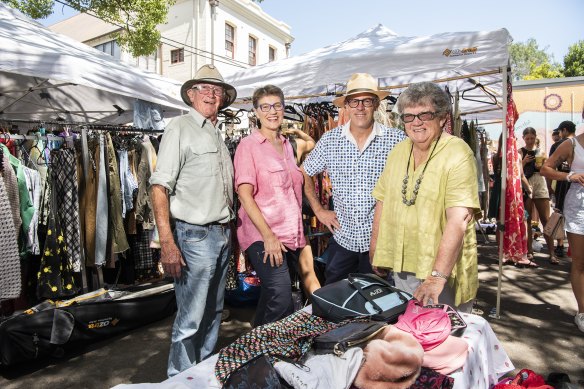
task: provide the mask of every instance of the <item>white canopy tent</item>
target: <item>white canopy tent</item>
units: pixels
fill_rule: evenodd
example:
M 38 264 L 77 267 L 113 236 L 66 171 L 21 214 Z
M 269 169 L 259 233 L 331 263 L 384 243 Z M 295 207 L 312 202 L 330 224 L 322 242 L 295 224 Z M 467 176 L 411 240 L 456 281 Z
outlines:
M 479 119 L 501 119 L 503 73 L 507 67 L 509 58 L 508 48 L 511 38 L 506 29 L 487 32 L 467 32 L 445 33 L 422 37 L 401 37 L 382 25 L 378 25 L 348 40 L 293 57 L 250 68 L 226 75 L 226 80 L 236 87 L 239 97 L 235 104 L 246 105 L 255 88 L 269 83 L 282 87 L 288 101 L 300 101 L 331 100 L 335 94 L 341 94 L 349 77 L 355 72 L 366 72 L 377 78 L 382 89 L 389 89 L 396 95 L 406 86 L 413 82 L 442 80 L 452 93 L 473 88 L 478 81 L 497 98 L 498 105 L 489 104 L 494 101 L 481 89 L 465 92 L 465 98 L 460 100 L 460 114 Z M 472 101 L 467 99 L 478 100 L 483 102 Z
M 2 50 L 0 64 L 0 119 L 39 120 L 43 121 L 62 120 L 69 122 L 120 124 L 131 122 L 133 118 L 134 101 L 138 99 L 161 105 L 165 111 L 165 117 L 174 116 L 187 109 L 180 97 L 180 83 L 119 62 L 110 56 L 67 37 L 55 33 L 0 2 L 0 46 Z
M 382 25 L 378 25 L 345 41 L 312 51 L 302 55 L 281 60 L 225 75 L 226 80 L 236 88 L 239 96 L 234 105 L 249 108 L 251 96 L 256 88 L 269 83 L 281 87 L 285 94 L 287 103 L 331 100 L 337 95 L 342 94 L 351 75 L 358 72 L 366 72 L 377 78 L 381 89 L 389 90 L 396 96 L 411 83 L 425 81 L 438 82 L 448 88 L 458 101 L 458 112 L 462 118 L 502 122 L 503 140 L 507 139 L 506 117 L 507 109 L 507 81 L 509 61 L 509 45 L 513 39 L 506 29 L 482 32 L 456 32 L 417 37 L 402 37 Z M 501 204 L 501 221 L 505 221 L 506 161 L 503 157 Z M 499 277 L 496 308 L 496 316 L 499 318 L 503 254 L 500 248 L 499 257 Z M 502 153 L 506 156 L 506 140 L 502 146 Z

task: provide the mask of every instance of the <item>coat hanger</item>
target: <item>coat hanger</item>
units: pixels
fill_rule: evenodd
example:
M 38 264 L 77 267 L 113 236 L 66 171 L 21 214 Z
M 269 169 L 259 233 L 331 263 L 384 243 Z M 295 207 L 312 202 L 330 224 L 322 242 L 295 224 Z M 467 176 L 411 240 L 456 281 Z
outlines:
M 284 118 L 289 120 L 296 121 L 303 121 L 304 119 L 302 115 L 297 111 L 294 105 L 286 105 L 284 111 Z
M 478 102 L 480 103 L 492 105 L 498 105 L 497 97 L 492 93 L 485 88 L 482 84 L 471 78 L 467 80 L 474 85 L 474 87 L 464 90 L 461 95 L 461 99 L 468 101 Z M 465 99 L 465 93 L 477 89 L 482 90 L 488 99 L 486 100 L 480 100 L 475 98 L 467 97 Z

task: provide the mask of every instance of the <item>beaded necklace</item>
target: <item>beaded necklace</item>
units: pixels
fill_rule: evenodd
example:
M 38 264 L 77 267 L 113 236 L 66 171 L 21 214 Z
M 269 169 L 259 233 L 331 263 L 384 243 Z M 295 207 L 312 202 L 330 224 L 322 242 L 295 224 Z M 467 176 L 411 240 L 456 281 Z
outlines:
M 416 200 L 419 189 L 421 183 L 426 169 L 438 143 L 442 134 L 441 132 L 438 138 L 424 167 L 422 172 L 419 177 L 416 181 L 413 192 L 412 198 L 408 200 L 406 197 L 407 189 L 409 178 L 409 170 L 410 162 L 412 157 L 413 149 L 413 141 L 411 148 L 405 175 L 403 180 L 402 187 L 402 202 L 407 206 L 414 205 Z

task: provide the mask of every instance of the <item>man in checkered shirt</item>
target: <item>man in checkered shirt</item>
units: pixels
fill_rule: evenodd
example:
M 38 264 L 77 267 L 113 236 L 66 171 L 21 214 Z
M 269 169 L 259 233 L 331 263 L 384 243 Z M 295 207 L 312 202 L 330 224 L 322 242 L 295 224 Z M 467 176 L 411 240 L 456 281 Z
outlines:
M 346 278 L 349 273 L 373 273 L 368 254 L 375 204 L 371 193 L 384 168 L 388 153 L 394 146 L 405 138 L 403 131 L 386 127 L 374 121 L 374 113 L 379 106 L 380 100 L 388 96 L 387 92 L 379 91 L 377 82 L 371 75 L 364 73 L 355 73 L 348 82 L 346 94 L 332 101 L 336 106 L 345 108 L 349 115 L 350 121 L 324 134 L 302 165 L 305 181 L 304 191 L 316 216 L 333 234 L 328 247 L 329 257 L 325 274 L 327 284 Z M 315 192 L 314 176 L 326 170 L 330 176 L 334 203 L 334 211 L 324 209 Z

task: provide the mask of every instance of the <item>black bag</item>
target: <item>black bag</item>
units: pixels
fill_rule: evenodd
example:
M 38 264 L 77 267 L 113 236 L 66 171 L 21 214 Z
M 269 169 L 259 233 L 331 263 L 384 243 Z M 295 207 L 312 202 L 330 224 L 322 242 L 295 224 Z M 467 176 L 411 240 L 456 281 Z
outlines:
M 367 316 L 374 320 L 394 323 L 405 310 L 408 302 L 413 296 L 394 287 L 385 280 L 373 274 L 349 274 L 348 278 L 325 286 L 315 291 L 312 297 L 312 306 L 313 314 L 323 318 L 337 323 L 347 319 L 363 316 Z
M 388 324 L 384 322 L 371 321 L 365 322 L 352 322 L 332 330 L 324 334 L 317 336 L 314 341 L 313 347 L 316 354 L 334 354 L 341 357 L 349 348 L 357 346 L 362 347 L 370 340 L 380 333 Z
M 11 365 L 48 356 L 62 356 L 66 349 L 107 338 L 164 318 L 173 314 L 176 309 L 176 301 L 173 286 L 159 285 L 155 288 L 135 286 L 123 290 L 124 297 L 116 300 L 102 299 L 103 295 L 83 302 L 83 295 L 77 298 L 75 304 L 55 308 L 55 304 L 46 302 L 24 313 L 10 317 L 0 323 L 0 365 Z
M 284 388 L 275 369 L 265 354 L 261 354 L 246 363 L 230 374 L 227 379 L 222 388 L 225 389 L 282 389 Z

